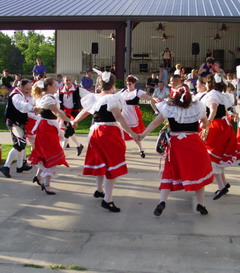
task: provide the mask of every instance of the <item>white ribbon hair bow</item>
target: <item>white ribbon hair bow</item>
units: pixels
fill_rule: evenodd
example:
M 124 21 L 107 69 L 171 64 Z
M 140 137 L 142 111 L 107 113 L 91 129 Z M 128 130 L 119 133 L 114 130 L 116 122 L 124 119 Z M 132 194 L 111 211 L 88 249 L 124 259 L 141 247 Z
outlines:
M 41 81 L 37 81 L 36 84 L 39 88 L 43 89 L 44 87 L 44 81 L 40 80 Z
M 222 77 L 217 73 L 215 73 L 214 78 L 214 79 L 216 83 L 220 83 L 222 81 Z
M 184 102 L 184 98 L 186 94 L 186 90 L 185 90 L 180 99 L 181 102 L 183 103 Z
M 103 72 L 101 76 L 102 76 L 102 80 L 106 83 L 108 83 L 110 79 L 111 73 L 112 72 L 105 72 L 107 71 Z
M 99 70 L 95 68 L 93 68 L 91 69 L 99 75 L 102 75 L 102 72 Z

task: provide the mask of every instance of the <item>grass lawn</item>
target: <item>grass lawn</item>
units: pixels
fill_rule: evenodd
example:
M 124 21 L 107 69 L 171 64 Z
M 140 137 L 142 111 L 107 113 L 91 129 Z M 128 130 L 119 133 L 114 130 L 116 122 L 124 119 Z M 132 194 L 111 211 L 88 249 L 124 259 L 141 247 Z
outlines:
M 141 104 L 140 107 L 143 113 L 143 121 L 146 126 L 155 118 L 154 113 L 150 105 L 148 104 Z M 87 134 L 91 125 L 92 119 L 92 115 L 89 115 L 89 116 L 79 123 L 79 127 L 75 130 L 77 134 Z M 5 107 L 6 104 L 0 104 L 0 131 L 8 131 L 6 126 L 4 122 L 4 118 L 3 114 Z M 159 126 L 159 128 L 156 128 L 150 135 L 157 135 L 160 129 L 158 129 L 163 126 Z
M 13 147 L 12 144 L 2 144 L 2 159 L 0 163 L 1 166 L 5 161 L 6 161 L 8 153 L 12 148 Z M 26 147 L 26 154 L 27 156 L 30 155 L 31 151 L 30 152 L 30 147 L 28 144 Z

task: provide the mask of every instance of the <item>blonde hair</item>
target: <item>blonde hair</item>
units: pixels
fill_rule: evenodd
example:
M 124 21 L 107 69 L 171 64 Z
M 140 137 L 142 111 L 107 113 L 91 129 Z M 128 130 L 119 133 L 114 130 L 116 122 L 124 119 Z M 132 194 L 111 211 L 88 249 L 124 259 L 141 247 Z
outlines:
M 31 93 L 32 97 L 37 98 L 35 99 L 41 98 L 42 94 L 42 87 L 41 89 L 38 85 L 38 82 L 35 82 L 37 83 L 33 83 L 35 84 L 33 85 Z
M 176 66 L 176 69 L 181 69 L 181 64 L 176 64 L 175 68 Z

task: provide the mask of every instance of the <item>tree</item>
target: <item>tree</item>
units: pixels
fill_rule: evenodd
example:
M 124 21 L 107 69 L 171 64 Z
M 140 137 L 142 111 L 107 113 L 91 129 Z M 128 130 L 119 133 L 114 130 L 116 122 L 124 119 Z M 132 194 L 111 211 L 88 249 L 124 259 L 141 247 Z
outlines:
M 1 47 L 0 54 L 0 71 L 2 71 L 4 69 L 9 69 L 9 60 L 8 62 L 9 54 L 9 50 L 11 47 L 12 46 L 10 37 L 9 37 L 1 32 L 0 33 L 0 49 Z
M 54 38 L 50 38 L 46 39 L 44 35 L 38 34 L 34 31 L 28 31 L 26 35 L 23 31 L 16 31 L 13 38 L 15 46 L 20 50 L 22 55 L 23 55 L 25 60 L 23 64 L 23 73 L 28 75 L 32 75 L 32 70 L 35 63 L 36 57 L 41 57 L 42 61 L 45 65 L 47 69 L 47 73 L 53 73 L 55 70 L 55 47 L 54 42 L 55 44 Z

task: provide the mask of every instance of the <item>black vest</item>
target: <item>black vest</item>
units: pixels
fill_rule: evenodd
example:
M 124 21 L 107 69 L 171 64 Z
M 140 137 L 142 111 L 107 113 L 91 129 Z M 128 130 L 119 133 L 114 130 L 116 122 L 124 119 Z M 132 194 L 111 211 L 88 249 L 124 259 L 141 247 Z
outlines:
M 10 120 L 15 123 L 16 122 L 20 124 L 26 124 L 28 120 L 28 116 L 27 113 L 23 113 L 16 109 L 13 104 L 12 99 L 13 96 L 20 93 L 12 92 L 9 97 L 8 99 L 8 103 L 6 111 L 6 118 Z
M 193 123 L 179 124 L 181 123 L 176 122 L 174 118 L 168 118 L 169 124 L 172 132 L 188 131 L 193 132 L 198 132 L 198 121 L 197 121 Z
M 75 91 L 72 94 L 73 103 L 73 107 L 72 110 L 80 110 L 82 108 L 80 100 L 81 99 L 79 93 L 79 87 L 77 87 Z M 63 98 L 64 94 L 63 93 L 59 93 L 59 100 L 61 101 L 60 106 L 61 110 L 65 109 L 64 108 L 63 102 Z
M 42 109 L 40 113 L 41 117 L 47 119 L 53 120 L 57 119 L 57 116 L 54 115 L 51 110 L 47 109 Z
M 100 107 L 99 111 L 94 113 L 93 116 L 94 122 L 114 122 L 116 121 L 112 113 L 112 112 L 107 111 L 107 104 L 105 104 Z
M 226 116 L 226 110 L 224 105 L 220 104 L 219 103 L 217 110 L 217 112 L 214 118 L 215 119 L 220 119 L 225 116 Z M 210 114 L 210 110 L 207 106 L 207 116 L 208 118 Z
M 131 100 L 126 100 L 126 104 L 129 105 L 138 105 L 139 103 L 140 98 L 137 96 Z M 136 94 L 138 94 L 139 89 L 137 89 Z M 123 92 L 126 90 L 124 89 L 121 91 Z

